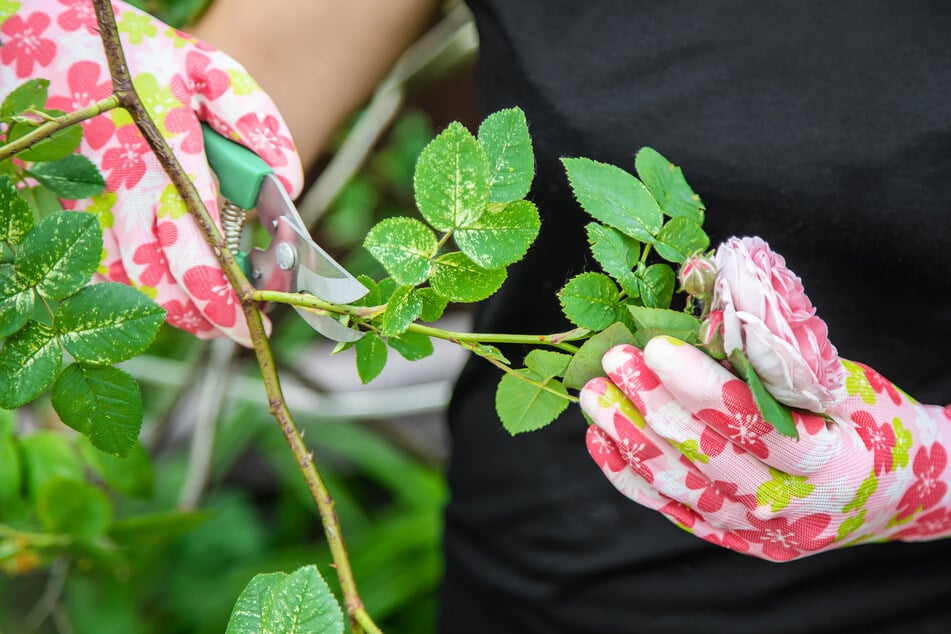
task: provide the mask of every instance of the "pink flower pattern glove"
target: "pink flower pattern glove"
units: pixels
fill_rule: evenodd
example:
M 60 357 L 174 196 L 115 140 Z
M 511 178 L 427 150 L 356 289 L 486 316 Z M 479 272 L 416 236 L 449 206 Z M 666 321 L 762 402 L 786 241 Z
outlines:
M 951 409 L 917 403 L 872 369 L 842 360 L 846 381 L 841 401 L 827 412 L 828 417 L 794 412 L 799 441 L 780 434 L 761 418 L 746 384 L 699 349 L 672 339 L 655 337 L 642 352 L 628 345 L 613 348 L 602 361 L 609 378 L 592 379 L 581 391 L 581 406 L 594 422 L 587 432 L 587 450 L 614 487 L 632 500 L 666 515 L 677 525 L 714 544 L 763 559 L 784 561 L 868 541 L 929 540 L 951 535 L 948 448 L 951 437 Z
M 226 335 L 246 345 L 250 342 L 247 327 L 236 296 L 197 227 L 127 113 L 117 108 L 85 122 L 81 152 L 101 167 L 108 185 L 105 192 L 76 206 L 97 214 L 104 230 L 104 255 L 99 271 L 100 278 L 132 284 L 157 300 L 168 311 L 167 322 L 203 338 Z M 137 90 L 171 148 L 195 184 L 206 206 L 217 220 L 217 186 L 204 154 L 200 123 L 204 120 L 220 133 L 251 148 L 269 164 L 292 196 L 299 194 L 303 183 L 301 164 L 287 128 L 272 101 L 237 62 L 221 52 L 124 3 L 113 2 L 127 61 Z M 0 6 L 0 40 L 0 98 L 30 77 L 50 79 L 48 107 L 71 112 L 108 96 L 113 91 L 90 0 L 13 0 Z

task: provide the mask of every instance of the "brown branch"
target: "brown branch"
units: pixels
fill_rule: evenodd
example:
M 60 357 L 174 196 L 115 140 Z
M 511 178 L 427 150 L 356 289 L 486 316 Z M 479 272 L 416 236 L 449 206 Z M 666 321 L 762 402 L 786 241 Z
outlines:
M 112 77 L 114 92 L 121 106 L 128 111 L 189 210 L 218 259 L 227 278 L 238 294 L 265 385 L 270 411 L 278 422 L 318 508 L 343 594 L 345 606 L 354 632 L 381 632 L 367 613 L 359 596 L 332 499 L 318 471 L 287 406 L 281 388 L 279 377 L 262 319 L 253 295 L 254 288 L 248 281 L 226 245 L 219 229 L 204 205 L 195 187 L 173 154 L 136 93 L 126 62 L 111 5 L 108 0 L 93 0 L 101 37 Z

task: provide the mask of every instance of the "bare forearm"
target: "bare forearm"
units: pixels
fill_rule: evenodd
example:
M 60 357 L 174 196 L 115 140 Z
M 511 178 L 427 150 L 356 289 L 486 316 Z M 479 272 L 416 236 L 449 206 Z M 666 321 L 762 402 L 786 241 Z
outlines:
M 216 0 L 201 21 L 189 29 L 191 33 L 220 48 L 241 62 L 273 98 L 287 121 L 306 166 L 313 162 L 331 134 L 351 112 L 365 100 L 402 52 L 423 30 L 440 4 L 437 0 L 283 0 L 267 4 L 258 0 Z

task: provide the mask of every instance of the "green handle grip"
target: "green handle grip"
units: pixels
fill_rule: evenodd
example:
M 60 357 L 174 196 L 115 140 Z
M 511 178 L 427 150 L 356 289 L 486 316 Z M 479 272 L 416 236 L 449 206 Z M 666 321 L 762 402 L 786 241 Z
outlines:
M 209 164 L 218 177 L 221 195 L 243 209 L 251 209 L 255 208 L 263 179 L 274 171 L 256 153 L 242 145 L 230 140 L 219 134 L 206 124 L 202 122 L 202 131 L 207 159 Z

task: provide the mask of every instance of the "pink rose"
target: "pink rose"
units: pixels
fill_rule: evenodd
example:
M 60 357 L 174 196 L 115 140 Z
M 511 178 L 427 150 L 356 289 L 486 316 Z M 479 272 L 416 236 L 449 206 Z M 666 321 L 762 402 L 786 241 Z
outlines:
M 835 347 L 829 342 L 826 324 L 816 315 L 815 309 L 805 293 L 800 279 L 787 268 L 783 257 L 771 251 L 767 243 L 759 238 L 732 238 L 719 247 L 716 254 L 718 276 L 715 285 L 712 309 L 722 311 L 724 350 L 728 354 L 737 349 L 743 350 L 766 387 L 777 400 L 790 406 L 820 413 L 824 412 L 836 403 L 844 380 L 844 372 Z

